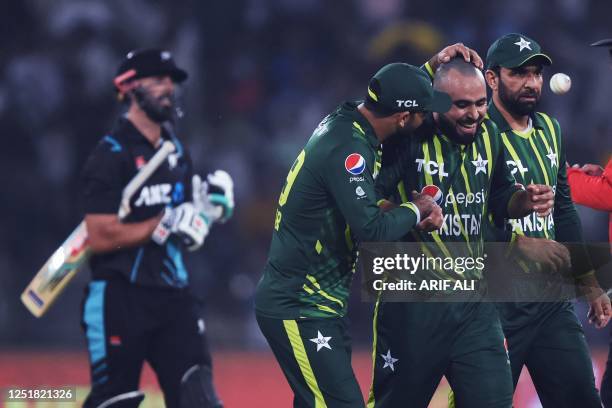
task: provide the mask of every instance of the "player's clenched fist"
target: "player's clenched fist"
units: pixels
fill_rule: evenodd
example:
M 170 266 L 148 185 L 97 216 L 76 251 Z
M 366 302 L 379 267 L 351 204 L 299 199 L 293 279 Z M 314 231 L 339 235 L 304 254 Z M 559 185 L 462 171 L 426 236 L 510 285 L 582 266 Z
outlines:
M 438 206 L 430 195 L 419 193 L 415 191 L 412 191 L 412 203 L 419 209 L 420 217 L 420 221 L 415 228 L 419 230 L 430 232 L 438 229 L 442 226 L 443 218 L 442 209 Z
M 554 204 L 554 195 L 551 186 L 539 184 L 531 184 L 527 186 L 526 190 L 529 196 L 528 204 L 531 204 L 530 210 L 535 212 L 540 217 L 548 216 L 552 211 Z
M 436 205 L 432 211 L 426 218 L 421 220 L 415 227 L 418 230 L 429 232 L 435 231 L 441 228 L 443 221 L 443 216 L 442 211 L 440 207 Z

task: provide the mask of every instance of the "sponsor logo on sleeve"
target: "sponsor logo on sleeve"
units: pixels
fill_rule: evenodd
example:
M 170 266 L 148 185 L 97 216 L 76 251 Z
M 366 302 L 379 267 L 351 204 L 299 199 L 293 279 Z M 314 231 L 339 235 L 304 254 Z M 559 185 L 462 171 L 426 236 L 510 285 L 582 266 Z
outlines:
M 358 153 L 352 153 L 347 156 L 344 163 L 346 171 L 355 176 L 362 174 L 366 167 L 366 163 L 364 157 Z

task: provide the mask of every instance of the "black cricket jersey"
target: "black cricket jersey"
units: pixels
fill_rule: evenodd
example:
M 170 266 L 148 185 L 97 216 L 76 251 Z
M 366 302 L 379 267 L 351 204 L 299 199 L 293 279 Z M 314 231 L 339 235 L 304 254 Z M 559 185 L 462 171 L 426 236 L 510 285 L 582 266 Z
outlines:
M 121 117 L 111 132 L 101 139 L 87 160 L 81 176 L 80 203 L 84 214 L 116 214 L 119 208 L 123 189 L 157 150 L 126 117 Z M 111 252 L 94 255 L 89 259 L 93 280 L 125 279 L 132 283 L 143 286 L 182 288 L 188 286 L 188 275 L 182 257 L 183 248 L 177 237 L 171 236 L 165 244 L 161 246 L 152 241 L 138 247 L 120 248 Z M 191 199 L 191 180 L 193 172 L 191 159 L 176 136 L 162 128 L 162 139 L 172 141 L 177 148 L 133 196 L 130 202 L 132 212 L 122 221 L 126 223 L 143 221 L 159 214 L 167 206 L 174 207 Z

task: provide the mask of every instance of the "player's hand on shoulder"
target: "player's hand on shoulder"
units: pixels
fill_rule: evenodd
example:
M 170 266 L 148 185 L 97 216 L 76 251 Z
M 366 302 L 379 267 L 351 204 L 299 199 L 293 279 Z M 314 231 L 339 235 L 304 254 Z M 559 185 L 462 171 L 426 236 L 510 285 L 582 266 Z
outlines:
M 226 172 L 222 170 L 216 170 L 214 173 L 208 174 L 206 182 L 201 180 L 200 176 L 194 175 L 192 180 L 193 194 L 193 200 L 195 205 L 201 211 L 213 222 L 217 222 L 224 223 L 232 217 L 235 205 L 234 200 L 233 181 L 230 175 Z
M 209 221 L 204 213 L 198 210 L 194 204 L 190 202 L 186 202 L 174 208 L 167 207 L 164 211 L 163 215 L 158 225 L 152 235 L 152 240 L 158 244 L 163 246 L 171 234 L 175 234 L 182 242 L 189 251 L 193 251 L 201 247 L 205 239 L 209 232 Z

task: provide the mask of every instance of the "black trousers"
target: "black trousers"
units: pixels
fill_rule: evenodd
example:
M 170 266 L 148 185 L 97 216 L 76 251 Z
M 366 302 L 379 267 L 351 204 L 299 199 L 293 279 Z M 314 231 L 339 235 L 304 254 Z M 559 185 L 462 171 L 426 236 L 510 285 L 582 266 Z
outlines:
M 82 313 L 82 324 L 87 340 L 90 361 L 91 391 L 84 404 L 86 408 L 95 407 L 112 397 L 138 389 L 143 364 L 146 360 L 155 372 L 163 392 L 167 408 L 178 408 L 180 400 L 181 378 L 193 365 L 212 365 L 206 340 L 204 322 L 190 293 L 186 290 L 176 290 L 140 287 L 121 280 L 108 281 L 92 281 L 86 289 Z
M 607 361 L 606 366 L 601 385 L 601 397 L 604 407 L 608 408 L 612 408 L 612 331 L 610 331 L 610 347 Z

